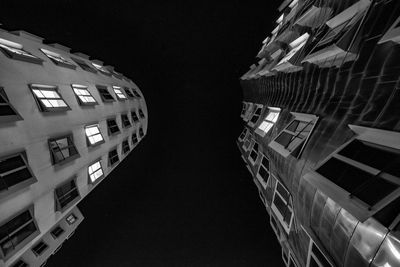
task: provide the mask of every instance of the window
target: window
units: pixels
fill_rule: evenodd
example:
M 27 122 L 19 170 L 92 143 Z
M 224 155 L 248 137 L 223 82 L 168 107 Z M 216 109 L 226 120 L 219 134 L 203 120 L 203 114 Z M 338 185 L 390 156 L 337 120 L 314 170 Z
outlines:
M 138 109 L 139 115 L 139 117 L 143 119 L 144 117 L 145 119 L 145 116 L 141 108 Z
M 262 158 L 260 163 L 259 168 L 257 172 L 256 177 L 260 183 L 263 187 L 265 190 L 267 187 L 267 185 L 269 177 L 269 159 L 264 155 L 262 155 Z
M 269 146 L 275 150 L 283 156 L 286 157 L 290 154 L 295 157 L 299 157 L 308 139 L 312 132 L 317 121 L 318 117 L 313 115 L 298 113 L 291 113 L 296 117 L 288 125 L 269 145 Z
M 130 150 L 128 139 L 124 140 L 122 144 L 122 148 L 123 154 L 127 154 Z
M 131 123 L 130 122 L 127 114 L 121 114 L 121 118 L 122 124 L 124 128 L 131 127 Z
M 85 126 L 85 131 L 87 142 L 88 145 L 93 146 L 103 143 L 104 143 L 104 139 L 100 131 L 99 125 L 98 124 L 95 124 L 91 125 Z
M 254 106 L 256 106 L 252 103 L 248 103 L 248 107 L 243 119 L 247 122 L 250 118 L 251 114 L 252 116 Z
M 108 132 L 109 136 L 120 133 L 120 130 L 115 119 L 108 119 L 107 122 Z
M 94 62 L 90 63 L 99 71 L 103 74 L 108 75 L 106 76 L 111 76 L 112 74 L 103 66 L 99 64 L 93 63 Z
M 132 88 L 132 91 L 135 97 L 140 98 L 141 98 L 141 96 L 137 91 L 136 89 Z
M 252 127 L 256 124 L 259 119 L 260 116 L 262 111 L 263 106 L 261 105 L 256 105 L 255 109 L 249 122 L 249 126 Z
M 265 119 L 264 120 L 255 131 L 258 134 L 263 137 L 267 134 L 277 121 L 278 120 L 281 109 L 280 108 L 270 107 L 269 108 L 269 112 Z
M 137 134 L 136 131 L 132 134 L 132 145 L 136 145 L 138 142 Z
M 32 251 L 37 257 L 41 255 L 44 251 L 48 249 L 48 245 L 42 240 L 41 241 L 32 247 Z
M 290 248 L 283 244 L 282 247 L 282 258 L 285 264 L 285 266 L 290 267 L 297 267 L 296 261 L 294 259 L 294 255 Z
M 137 115 L 136 111 L 131 111 L 131 116 L 134 123 L 140 122 L 139 121 L 139 119 Z
M 88 90 L 88 87 L 86 86 L 76 84 L 72 84 L 72 87 L 75 94 L 77 98 L 80 105 L 94 105 L 98 104 L 97 102 Z
M 306 267 L 333 267 L 334 265 L 330 263 L 330 262 L 323 252 L 319 249 L 311 237 L 310 238 L 307 259 Z
M 0 159 L 0 193 L 13 190 L 19 187 L 25 187 L 37 181 L 29 167 L 27 161 L 25 157 L 21 152 L 17 154 L 13 154 Z
M 0 123 L 10 122 L 12 121 L 23 120 L 21 116 L 17 113 L 16 109 L 12 106 L 3 88 L 1 86 L 0 89 Z
M 252 165 L 254 165 L 258 157 L 258 146 L 259 146 L 257 142 L 254 142 L 254 143 L 248 158 Z
M 242 119 L 243 118 L 246 112 L 248 104 L 245 102 L 243 102 L 243 104 L 241 114 Z
M 72 213 L 66 217 L 66 220 L 69 225 L 70 225 L 74 224 L 77 219 L 76 215 Z
M 84 61 L 80 59 L 76 58 L 71 57 L 73 58 L 71 59 L 80 66 L 83 70 L 94 73 L 97 73 L 96 69 L 92 67 Z
M 108 156 L 109 158 L 109 166 L 113 166 L 115 163 L 119 162 L 119 158 L 117 150 L 118 149 L 114 149 L 110 151 Z
M 39 234 L 39 231 L 33 216 L 33 206 L 28 209 L 18 214 L 4 223 L 0 227 L 0 245 L 1 251 L 4 257 L 2 258 L 7 258 L 15 252 L 19 250 L 36 236 Z
M 119 101 L 120 100 L 126 100 L 127 98 L 122 92 L 122 88 L 118 86 L 113 86 L 114 93 L 115 93 Z
M 289 44 L 290 51 L 286 54 L 272 70 L 281 71 L 287 71 L 290 69 L 298 69 L 294 66 L 296 62 L 297 63 L 295 59 L 296 57 L 294 55 L 301 51 L 301 50 L 306 43 L 309 37 L 309 33 L 306 33 L 301 36 Z
M 45 49 L 42 48 L 41 51 L 57 65 L 73 69 L 77 68 L 76 67 L 73 63 L 63 57 L 59 54 L 49 50 Z
M 21 259 L 17 260 L 13 265 L 10 266 L 13 267 L 28 267 L 29 265 Z
M 56 211 L 63 211 L 69 207 L 79 199 L 80 197 L 78 189 L 76 185 L 75 178 L 73 178 L 55 189 Z
M 277 180 L 277 181 L 274 192 L 271 208 L 274 213 L 287 234 L 289 234 L 293 220 L 293 209 L 291 196 L 284 186 Z
M 51 234 L 53 237 L 55 239 L 61 236 L 65 231 L 60 226 L 56 226 L 51 232 Z
M 101 161 L 99 160 L 97 161 L 88 167 L 88 171 L 90 182 L 93 183 L 99 179 L 103 177 L 103 170 L 101 165 Z
M 107 88 L 107 87 L 99 85 L 96 86 L 98 90 L 103 102 L 114 102 L 115 100 L 111 94 L 109 92 Z
M 57 87 L 55 86 L 32 84 L 30 86 L 33 93 L 33 95 L 38 105 L 40 111 L 45 112 L 50 112 L 63 111 L 70 110 L 70 108 L 66 103 L 61 96 L 57 91 Z
M 248 151 L 248 150 L 250 146 L 252 141 L 251 138 L 252 138 L 251 134 L 248 134 L 242 146 L 242 149 L 243 147 L 244 151 Z
M 270 216 L 270 223 L 271 227 L 273 230 L 276 236 L 278 241 L 279 241 L 280 243 L 283 238 L 283 234 L 281 232 L 277 222 L 274 216 Z
M 244 139 L 247 135 L 248 133 L 248 129 L 246 128 L 244 128 L 238 139 L 240 142 L 244 140 Z
M 139 137 L 142 138 L 144 137 L 144 132 L 142 127 L 140 127 L 139 130 Z
M 48 140 L 49 148 L 51 154 L 51 158 L 52 162 L 53 165 L 58 163 L 63 162 L 68 159 L 73 159 L 79 157 L 79 154 L 73 142 L 73 140 L 72 135 L 68 135 L 61 137 L 57 138 L 53 138 Z
M 22 45 L 5 39 L 0 38 L 0 50 L 8 57 L 13 59 L 20 60 L 33 63 L 42 64 L 43 60 L 39 58 L 24 50 Z
M 134 98 L 135 97 L 131 91 L 130 90 L 130 89 L 125 87 L 124 90 L 126 94 L 129 98 Z
M 381 215 L 380 210 L 384 211 L 386 205 L 390 206 L 393 201 L 397 202 L 400 195 L 400 133 L 358 126 L 352 125 L 348 125 L 356 134 L 356 136 L 339 148 L 330 156 L 317 166 L 315 173 L 309 173 L 304 177 L 310 182 L 317 187 L 359 220 L 363 221 L 376 213 L 379 221 L 389 228 L 390 221 L 383 220 Z

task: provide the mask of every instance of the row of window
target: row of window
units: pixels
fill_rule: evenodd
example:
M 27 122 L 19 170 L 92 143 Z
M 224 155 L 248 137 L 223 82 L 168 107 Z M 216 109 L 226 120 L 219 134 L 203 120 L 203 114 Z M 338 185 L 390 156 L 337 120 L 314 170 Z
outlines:
M 80 66 L 84 70 L 93 73 L 97 73 L 97 71 L 107 76 L 113 76 L 120 80 L 124 79 L 129 82 L 131 82 L 121 74 L 117 72 L 111 68 L 107 68 L 99 64 L 92 62 L 89 63 L 84 60 L 75 57 L 71 57 L 72 61 L 67 59 L 58 53 L 47 49 L 42 48 L 38 49 L 43 53 L 55 64 L 59 66 L 71 69 L 76 69 L 76 66 L 73 62 Z M 0 50 L 8 57 L 14 59 L 38 64 L 42 64 L 44 60 L 36 56 L 25 50 L 21 44 L 4 39 L 0 37 Z

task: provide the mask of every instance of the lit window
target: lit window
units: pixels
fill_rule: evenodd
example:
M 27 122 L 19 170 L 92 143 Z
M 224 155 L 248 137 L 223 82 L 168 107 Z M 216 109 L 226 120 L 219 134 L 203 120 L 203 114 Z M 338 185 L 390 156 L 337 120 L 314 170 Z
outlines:
M 41 241 L 32 247 L 32 251 L 37 257 L 41 255 L 44 251 L 48 249 L 48 245 L 43 241 L 41 239 Z
M 274 192 L 271 208 L 274 213 L 287 234 L 289 234 L 293 220 L 293 210 L 292 199 L 288 191 L 281 183 L 277 180 L 276 186 Z
M 56 226 L 52 231 L 51 229 L 51 234 L 53 237 L 55 239 L 59 237 L 65 232 L 64 229 L 59 226 Z
M 108 75 L 106 76 L 110 76 L 112 75 L 109 70 L 108 70 L 103 66 L 99 64 L 93 63 L 94 62 L 90 63 L 99 71 L 103 74 Z
M 114 102 L 115 100 L 111 94 L 109 92 L 106 86 L 96 85 L 98 86 L 96 86 L 103 101 L 104 102 Z
M 290 154 L 295 157 L 299 157 L 308 139 L 312 132 L 317 121 L 318 117 L 313 115 L 298 113 L 291 113 L 296 117 L 286 127 L 269 145 L 273 149 L 285 157 L 286 157 Z
M 132 134 L 132 144 L 133 146 L 137 144 L 138 142 L 137 134 L 136 131 Z
M 121 114 L 121 118 L 122 124 L 124 128 L 131 127 L 131 123 L 130 122 L 127 114 Z
M 260 116 L 262 111 L 263 106 L 261 105 L 256 105 L 255 110 L 253 113 L 251 118 L 249 122 L 249 126 L 252 127 L 256 124 L 259 119 Z
M 122 148 L 123 154 L 127 154 L 130 150 L 128 139 L 124 140 L 122 144 Z
M 255 131 L 258 134 L 263 137 L 267 134 L 277 121 L 279 117 L 280 112 L 280 108 L 269 107 L 269 112 L 265 119 L 264 120 Z
M 117 149 L 114 149 L 110 151 L 109 152 L 108 156 L 109 160 L 109 166 L 113 166 L 114 165 L 118 162 L 119 162 L 119 158 L 118 154 Z
M 14 253 L 20 249 L 32 239 L 39 234 L 39 231 L 33 216 L 33 205 L 32 207 L 18 214 L 7 221 L 0 226 L 0 246 L 2 255 L 7 258 Z
M 72 84 L 72 87 L 75 94 L 77 98 L 80 105 L 94 105 L 98 104 L 97 102 L 87 89 L 89 87 L 85 86 L 76 84 Z
M 66 220 L 69 225 L 70 225 L 74 224 L 77 219 L 76 215 L 72 213 L 66 217 Z
M 91 184 L 92 183 L 93 183 L 97 180 L 103 177 L 103 171 L 100 160 L 99 160 L 88 167 L 88 172 Z
M 139 130 L 139 137 L 142 138 L 144 137 L 144 132 L 142 127 L 140 127 Z
M 27 162 L 25 158 L 22 153 L 15 154 L 0 158 L 0 194 L 4 191 L 12 191 L 22 186 L 25 187 L 37 181 L 29 167 Z
M 143 119 L 144 117 L 145 119 L 145 116 L 141 108 L 138 109 L 139 115 L 139 117 Z
M 127 98 L 122 92 L 122 88 L 118 86 L 113 86 L 114 93 L 115 93 L 119 101 L 120 100 L 126 100 Z
M 134 123 L 140 122 L 139 121 L 139 119 L 137 115 L 136 111 L 131 111 L 131 116 Z
M 76 67 L 73 63 L 63 57 L 59 54 L 52 51 L 50 51 L 46 49 L 39 49 L 56 64 L 60 66 L 66 67 L 68 68 L 75 69 Z
M 89 145 L 92 146 L 97 145 L 101 143 L 104 143 L 104 139 L 100 131 L 98 123 L 93 125 L 89 125 L 85 127 L 85 132 L 87 139 Z
M 262 155 L 262 158 L 260 163 L 259 168 L 257 172 L 256 177 L 260 183 L 263 187 L 265 190 L 267 187 L 267 185 L 269 177 L 269 159 L 264 155 Z
M 13 267 L 28 267 L 29 265 L 21 259 L 17 260 L 13 265 L 10 266 Z
M 4 54 L 10 58 L 29 62 L 34 63 L 40 64 L 44 61 L 43 60 L 39 58 L 24 50 L 22 45 L 5 39 L 0 38 L 0 49 Z
M 91 66 L 83 60 L 76 58 L 71 57 L 73 61 L 79 65 L 83 70 L 90 72 L 95 73 L 97 72 L 95 68 Z
M 248 129 L 246 128 L 244 128 L 242 132 L 238 138 L 238 139 L 241 143 L 247 135 L 248 133 Z
M 107 121 L 108 133 L 110 136 L 116 134 L 120 133 L 120 130 L 115 119 L 108 119 Z
M 0 122 L 10 122 L 20 120 L 22 120 L 22 118 L 11 104 L 3 88 L 1 86 L 0 89 Z
M 259 143 L 255 142 L 254 141 L 253 146 L 250 153 L 248 158 L 252 165 L 254 165 L 258 157 L 258 144 Z
M 66 182 L 60 186 L 55 189 L 55 194 L 56 210 L 58 211 L 62 211 L 66 209 L 79 200 L 80 197 L 78 189 L 76 185 L 75 178 Z
M 70 110 L 70 108 L 66 103 L 61 96 L 57 91 L 57 87 L 53 86 L 33 84 L 30 85 L 30 86 L 33 93 L 35 99 L 39 107 L 40 111 L 44 112 L 63 111 Z
M 129 88 L 124 88 L 124 90 L 126 94 L 129 98 L 134 98 L 135 97 L 132 92 L 131 92 Z
M 73 140 L 72 135 L 68 135 L 62 137 L 49 139 L 48 141 L 49 147 L 51 154 L 52 164 L 56 164 L 62 162 L 63 162 L 68 159 L 73 159 L 79 157 L 79 154 L 74 144 Z

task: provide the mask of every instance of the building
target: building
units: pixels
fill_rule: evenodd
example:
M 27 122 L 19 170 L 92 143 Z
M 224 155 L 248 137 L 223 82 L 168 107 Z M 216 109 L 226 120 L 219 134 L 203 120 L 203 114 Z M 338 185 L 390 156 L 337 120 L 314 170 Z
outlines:
M 282 248 L 282 256 L 285 266 L 346 266 L 351 267 L 374 266 L 400 266 L 400 41 L 400 2 L 396 0 L 286 0 L 280 5 L 275 28 L 265 40 L 257 56 L 257 61 L 240 79 L 244 98 L 241 116 L 246 124 L 237 142 L 243 158 L 264 203 L 270 223 Z
M 69 48 L 58 44 L 44 44 L 42 38 L 23 31 L 12 31 L 0 30 L 0 37 L 0 266 L 44 266 L 47 258 L 59 250 L 63 242 L 69 238 L 84 218 L 76 205 L 90 192 L 130 153 L 146 134 L 148 123 L 148 113 L 143 94 L 132 81 L 114 70 L 113 66 L 104 66 L 102 61 L 89 60 L 89 56 L 81 53 L 71 53 Z

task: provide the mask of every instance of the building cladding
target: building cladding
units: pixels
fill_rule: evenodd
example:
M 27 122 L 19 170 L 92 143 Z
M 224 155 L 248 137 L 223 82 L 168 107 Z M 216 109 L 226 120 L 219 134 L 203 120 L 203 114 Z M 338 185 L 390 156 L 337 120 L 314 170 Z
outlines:
M 10 32 L 0 29 L 0 266 L 40 266 L 45 264 L 47 258 L 59 250 L 63 242 L 69 238 L 84 218 L 76 204 L 92 190 L 127 156 L 146 134 L 148 123 L 147 107 L 142 93 L 132 81 L 114 70 L 113 66 L 104 66 L 102 62 L 97 60 L 89 60 L 89 56 L 81 53 L 70 53 L 70 48 L 57 44 L 44 44 L 42 38 L 23 31 Z
M 270 37 L 266 38 L 257 56 L 259 61 L 250 68 L 240 79 L 244 97 L 241 116 L 246 124 L 237 141 L 240 151 L 258 189 L 260 197 L 266 208 L 270 223 L 282 248 L 282 258 L 286 266 L 400 266 L 400 91 L 399 87 L 400 67 L 400 2 L 396 0 L 379 1 L 357 0 L 292 0 L 281 3 L 276 26 Z

